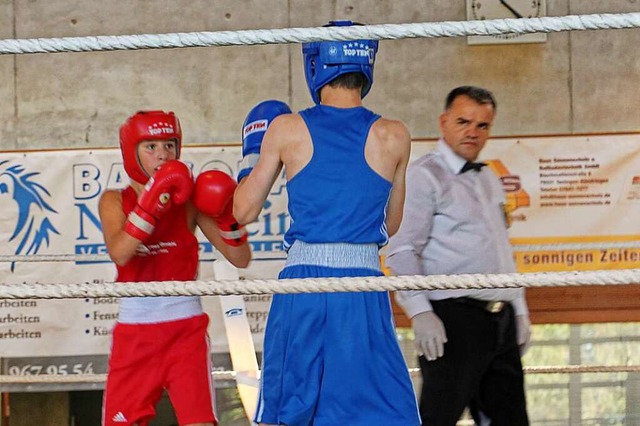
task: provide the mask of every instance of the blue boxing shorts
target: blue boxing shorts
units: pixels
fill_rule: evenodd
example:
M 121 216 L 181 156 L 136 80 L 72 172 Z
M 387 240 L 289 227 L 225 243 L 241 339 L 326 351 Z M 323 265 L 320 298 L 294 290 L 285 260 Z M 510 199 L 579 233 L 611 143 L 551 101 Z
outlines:
M 409 374 L 397 341 L 388 292 L 355 292 L 348 293 L 274 294 L 265 333 L 260 395 L 255 421 L 259 423 L 294 426 L 334 426 L 340 424 L 354 426 L 416 426 L 420 424 L 416 400 Z M 287 263 L 278 278 L 381 276 L 377 245 L 331 244 L 308 244 L 296 241 L 289 251 Z

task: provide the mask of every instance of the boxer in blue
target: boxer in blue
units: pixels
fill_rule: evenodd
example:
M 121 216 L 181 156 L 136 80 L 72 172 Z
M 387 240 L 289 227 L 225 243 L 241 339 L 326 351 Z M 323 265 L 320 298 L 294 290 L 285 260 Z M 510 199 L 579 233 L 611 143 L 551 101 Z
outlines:
M 402 122 L 383 118 L 362 106 L 362 99 L 369 91 L 373 82 L 373 71 L 378 42 L 373 40 L 308 42 L 303 45 L 306 78 L 315 106 L 293 115 L 283 102 L 271 100 L 259 104 L 248 114 L 243 133 L 243 161 L 239 176 L 241 180 L 235 195 L 234 214 L 240 223 L 249 223 L 257 218 L 272 186 L 284 166 L 286 175 L 291 225 L 285 235 L 285 246 L 288 250 L 287 260 L 279 278 L 382 276 L 378 251 L 398 229 L 402 218 L 405 188 L 405 173 L 410 153 L 410 134 Z M 415 397 L 407 369 L 397 342 L 388 292 L 351 292 L 343 293 L 274 295 L 265 333 L 264 354 L 260 396 L 255 421 L 263 425 L 314 426 L 356 425 L 415 426 L 420 424 Z M 349 21 L 335 21 L 328 25 L 354 25 Z

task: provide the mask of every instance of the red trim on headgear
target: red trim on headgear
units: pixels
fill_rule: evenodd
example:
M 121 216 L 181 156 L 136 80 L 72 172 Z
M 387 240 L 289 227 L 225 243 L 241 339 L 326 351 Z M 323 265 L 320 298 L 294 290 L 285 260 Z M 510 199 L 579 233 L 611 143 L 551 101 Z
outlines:
M 180 123 L 178 119 L 173 112 L 155 111 L 138 111 L 128 119 L 120 128 L 120 144 L 125 170 L 131 179 L 143 185 L 146 184 L 150 177 L 142 167 L 137 154 L 137 145 L 144 140 L 176 140 L 176 160 L 180 157 L 182 135 Z

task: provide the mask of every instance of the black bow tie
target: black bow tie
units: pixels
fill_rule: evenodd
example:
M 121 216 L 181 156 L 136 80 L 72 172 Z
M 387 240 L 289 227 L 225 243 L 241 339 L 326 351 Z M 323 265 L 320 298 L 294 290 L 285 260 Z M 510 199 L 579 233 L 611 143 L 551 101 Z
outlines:
M 488 165 L 487 164 L 482 162 L 471 162 L 467 161 L 462 168 L 459 173 L 461 174 L 471 170 L 478 172 L 484 167 Z

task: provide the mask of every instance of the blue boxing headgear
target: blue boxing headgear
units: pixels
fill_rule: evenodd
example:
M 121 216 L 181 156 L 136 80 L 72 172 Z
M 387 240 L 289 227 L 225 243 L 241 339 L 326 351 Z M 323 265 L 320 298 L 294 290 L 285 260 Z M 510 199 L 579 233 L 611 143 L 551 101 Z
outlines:
M 315 104 L 321 103 L 319 93 L 321 88 L 339 76 L 347 73 L 360 72 L 365 76 L 366 82 L 362 89 L 361 99 L 367 95 L 373 83 L 373 74 L 375 58 L 378 48 L 378 40 L 355 40 L 351 41 L 328 41 L 304 43 L 302 47 L 304 59 L 306 81 Z M 349 21 L 331 21 L 325 26 L 346 26 L 359 25 Z

